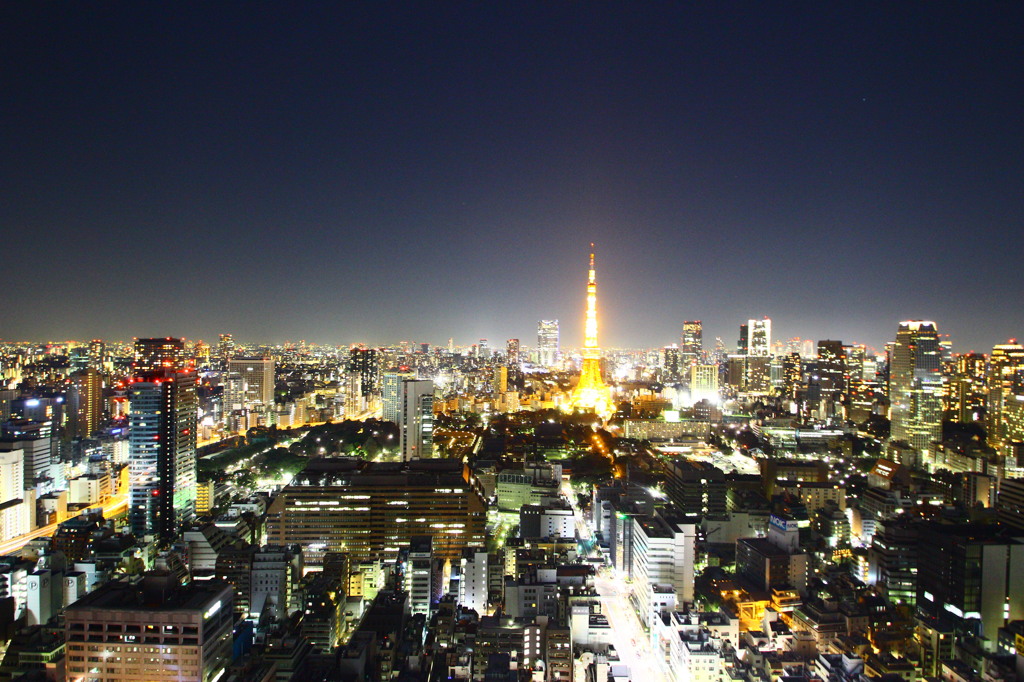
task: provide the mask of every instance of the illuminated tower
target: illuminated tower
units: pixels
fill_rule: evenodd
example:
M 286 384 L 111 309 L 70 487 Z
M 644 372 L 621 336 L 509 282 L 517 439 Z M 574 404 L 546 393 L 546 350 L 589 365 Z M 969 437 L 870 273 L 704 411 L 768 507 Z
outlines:
M 571 408 L 594 412 L 600 416 L 607 417 L 614 411 L 610 388 L 603 382 L 600 369 L 600 352 L 597 341 L 596 282 L 596 273 L 594 264 L 593 243 L 591 246 L 590 263 L 587 290 L 587 305 L 585 323 L 585 337 L 583 351 L 583 362 L 580 380 L 573 392 L 569 402 Z

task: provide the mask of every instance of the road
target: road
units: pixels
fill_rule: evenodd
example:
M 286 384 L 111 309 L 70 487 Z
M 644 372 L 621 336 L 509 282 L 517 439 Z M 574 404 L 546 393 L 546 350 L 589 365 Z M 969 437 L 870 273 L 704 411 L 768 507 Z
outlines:
M 629 667 L 631 679 L 644 682 L 670 682 L 670 678 L 660 655 L 652 651 L 649 634 L 644 630 L 630 600 L 630 588 L 621 577 L 614 575 L 614 568 L 600 568 L 594 584 L 601 600 L 603 613 L 608 619 L 612 634 L 612 642 L 623 664 Z M 576 503 L 576 496 L 567 482 L 563 482 L 562 493 L 569 501 L 574 513 L 578 538 L 588 547 L 593 547 L 593 535 L 590 527 Z
M 623 664 L 629 667 L 631 680 L 647 682 L 671 682 L 659 655 L 652 651 L 649 635 L 643 628 L 630 601 L 628 587 L 621 578 L 600 574 L 595 581 L 595 586 L 600 597 L 604 613 L 611 627 L 613 642 Z
M 52 536 L 56 531 L 59 524 L 53 523 L 0 544 L 0 557 L 13 554 L 21 549 L 26 544 L 32 540 L 42 537 Z M 122 492 L 112 497 L 106 502 L 88 507 L 70 514 L 68 518 L 74 518 L 88 510 L 102 509 L 105 519 L 115 516 L 128 509 L 128 492 Z

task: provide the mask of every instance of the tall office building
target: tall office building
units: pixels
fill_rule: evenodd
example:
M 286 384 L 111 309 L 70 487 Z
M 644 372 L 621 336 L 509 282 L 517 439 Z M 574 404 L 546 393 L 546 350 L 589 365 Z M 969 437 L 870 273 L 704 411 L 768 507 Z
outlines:
M 737 355 L 747 355 L 749 351 L 749 324 L 740 324 L 739 336 L 737 344 Z
M 817 344 L 818 366 L 818 380 L 823 395 L 827 395 L 833 399 L 837 399 L 846 391 L 846 357 L 844 347 L 841 341 L 833 340 L 819 340 Z
M 183 340 L 169 337 L 163 338 L 142 338 L 135 341 L 132 367 L 133 373 L 137 375 L 144 372 L 172 371 L 186 368 L 187 364 Z
M 91 341 L 89 345 L 89 352 L 88 367 L 102 372 L 106 357 L 106 353 L 104 341 L 96 339 Z
M 487 338 L 480 338 L 477 347 L 477 357 L 481 359 L 490 359 L 490 350 Z
M 538 360 L 539 364 L 545 367 L 554 367 L 558 361 L 560 353 L 559 328 L 559 322 L 556 318 L 555 320 L 540 320 L 538 324 L 538 338 L 537 336 Z
M 704 400 L 716 405 L 719 400 L 719 366 L 712 364 L 692 364 L 689 369 L 690 395 L 691 399 L 694 403 Z
M 1024 544 L 1020 540 L 1002 536 L 998 525 L 950 524 L 935 522 L 923 522 L 918 547 L 917 607 L 930 617 L 954 621 L 956 630 L 984 638 L 981 643 L 990 651 L 994 648 L 999 629 L 1009 621 L 1024 619 L 1024 572 L 1020 568 L 1024 563 Z
M 703 353 L 702 321 L 698 320 L 684 321 L 680 347 L 681 355 L 684 365 L 692 364 L 701 361 Z
M 109 582 L 70 605 L 64 613 L 68 680 L 102 679 L 107 682 L 149 680 L 154 682 L 186 680 L 214 682 L 224 675 L 232 659 L 233 593 L 230 585 L 214 581 L 195 581 L 183 587 L 169 575 L 153 573 L 145 576 L 140 583 L 121 581 Z
M 682 379 L 685 366 L 682 359 L 680 348 L 673 344 L 664 348 L 662 352 L 662 381 L 668 383 L 678 383 Z
M 935 322 L 915 320 L 900 323 L 892 352 L 890 374 L 891 440 L 906 442 L 916 449 L 924 462 L 933 462 L 934 450 L 933 442 L 941 440 L 942 399 L 941 356 Z
M 246 411 L 267 412 L 274 407 L 274 360 L 270 357 L 236 358 L 227 361 L 227 372 L 228 380 L 225 387 L 224 412 L 226 418 L 236 411 Z
M 374 395 L 380 390 L 381 373 L 380 354 L 377 349 L 372 349 L 358 346 L 350 349 L 348 368 L 348 373 L 358 373 L 360 381 L 360 392 L 363 397 Z
M 747 354 L 753 356 L 766 357 L 771 355 L 771 320 L 766 317 L 760 320 L 748 320 L 747 328 L 748 332 L 748 337 Z
M 493 368 L 492 383 L 492 392 L 496 397 L 508 391 L 509 367 L 502 365 L 498 365 Z
M 517 368 L 520 363 L 520 346 L 519 339 L 508 339 L 506 345 L 506 364 L 510 367 Z
M 799 352 L 792 352 L 784 356 L 782 365 L 783 381 L 783 392 L 785 396 L 790 399 L 796 399 L 799 391 L 802 387 L 802 360 Z
M 194 512 L 196 492 L 197 397 L 195 372 L 184 368 L 137 372 L 129 388 L 129 407 L 130 498 L 129 519 L 135 535 L 154 534 L 164 538 L 173 537 L 179 527 L 191 518 Z
M 989 362 L 988 383 L 987 429 L 989 444 L 999 449 L 1002 454 L 1008 454 L 1010 443 L 1024 441 L 1024 346 L 1014 343 L 996 345 L 993 349 Z
M 403 395 L 403 381 L 415 379 L 415 373 L 406 366 L 384 372 L 382 376 L 382 396 L 383 420 L 399 424 L 401 419 Z
M 487 508 L 481 488 L 467 466 L 459 460 L 444 459 L 397 463 L 375 463 L 349 458 L 313 459 L 277 496 L 267 512 L 267 536 L 269 544 L 285 546 L 299 543 L 303 548 L 306 566 L 321 566 L 326 552 L 348 552 L 353 564 L 375 558 L 394 561 L 415 535 L 432 535 L 435 557 L 458 562 L 465 547 L 484 547 L 486 534 Z
M 217 353 L 220 360 L 225 363 L 234 356 L 235 350 L 235 346 L 232 334 L 220 334 Z
M 73 375 L 76 413 L 75 417 L 76 435 L 80 438 L 89 438 L 98 429 L 103 416 L 103 387 L 102 376 L 98 370 L 91 368 L 79 371 Z
M 430 458 L 433 453 L 432 442 L 434 387 L 433 380 L 422 380 L 408 379 L 402 382 L 402 404 L 401 419 L 399 423 L 400 439 L 400 446 L 403 462 L 418 458 Z
M 968 423 L 980 420 L 985 413 L 987 401 L 989 396 L 986 360 L 984 355 L 971 352 L 956 356 L 952 364 L 945 393 L 944 409 L 953 420 L 963 423 Z M 989 431 L 990 438 L 997 435 Z

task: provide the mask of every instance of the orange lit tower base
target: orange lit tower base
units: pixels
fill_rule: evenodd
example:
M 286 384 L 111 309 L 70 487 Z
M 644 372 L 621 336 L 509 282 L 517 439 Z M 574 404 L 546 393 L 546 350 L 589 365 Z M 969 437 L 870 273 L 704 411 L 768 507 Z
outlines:
M 600 352 L 597 342 L 596 283 L 596 275 L 594 263 L 593 243 L 591 243 L 590 263 L 587 290 L 587 303 L 585 323 L 585 338 L 583 350 L 583 361 L 580 380 L 572 393 L 567 406 L 571 410 L 594 412 L 605 419 L 615 411 L 610 387 L 605 384 L 602 378 L 600 368 Z

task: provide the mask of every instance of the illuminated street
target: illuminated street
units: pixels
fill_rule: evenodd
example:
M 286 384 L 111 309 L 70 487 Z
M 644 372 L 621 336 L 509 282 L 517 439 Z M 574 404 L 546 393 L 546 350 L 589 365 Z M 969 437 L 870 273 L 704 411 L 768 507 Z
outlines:
M 18 552 L 27 543 L 35 539 L 54 535 L 60 523 L 53 523 L 0 544 L 0 557 Z M 66 520 L 74 518 L 87 511 L 102 508 L 104 517 L 110 518 L 126 511 L 128 504 L 128 492 L 122 492 L 110 498 L 107 502 L 85 508 L 69 514 Z

